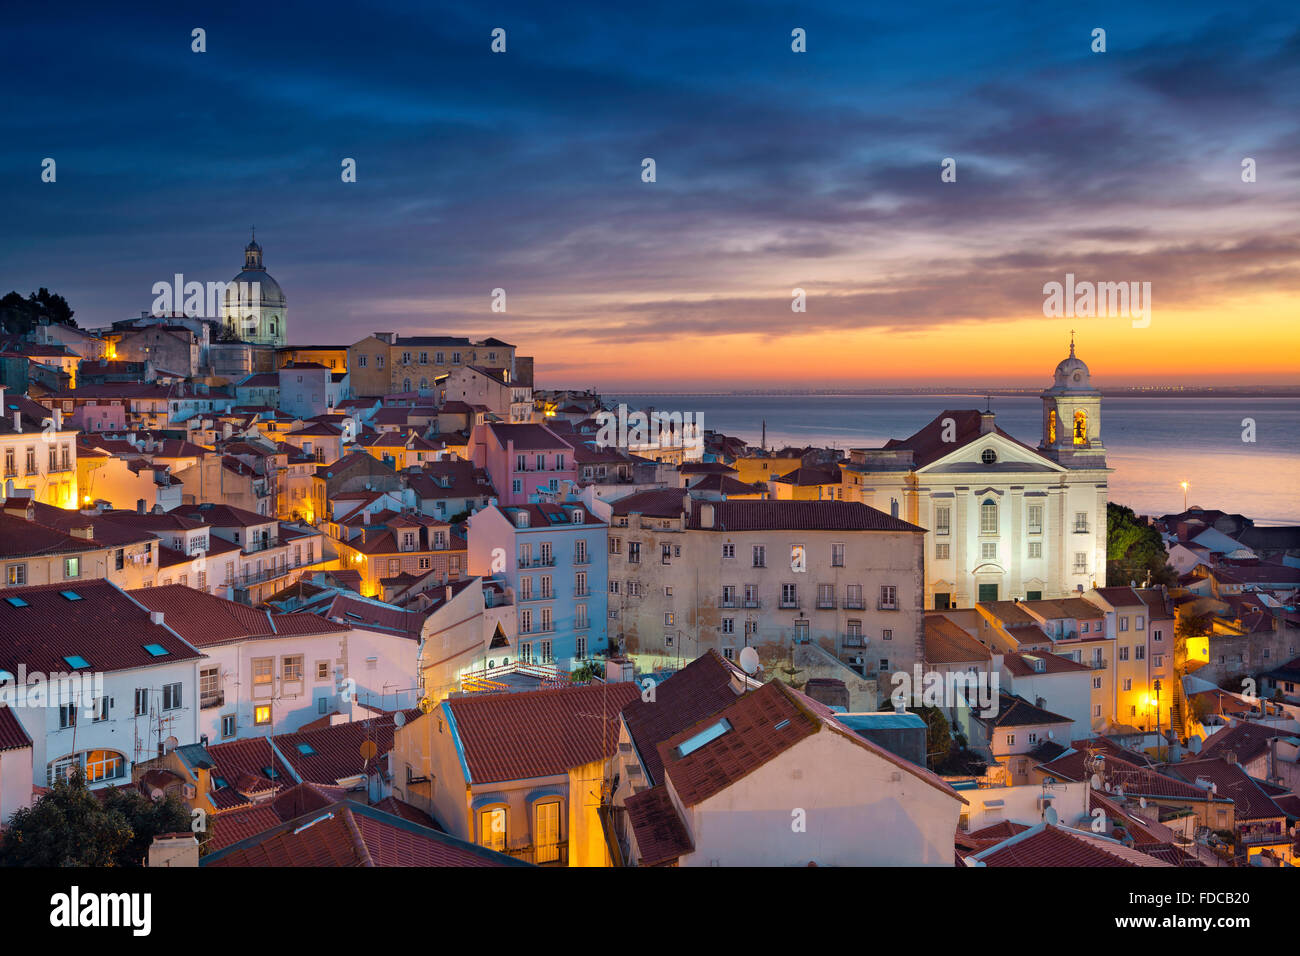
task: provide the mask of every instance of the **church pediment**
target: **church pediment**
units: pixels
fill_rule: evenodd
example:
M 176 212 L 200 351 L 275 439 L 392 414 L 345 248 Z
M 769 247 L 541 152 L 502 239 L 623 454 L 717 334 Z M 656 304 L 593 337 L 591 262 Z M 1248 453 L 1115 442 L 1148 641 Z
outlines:
M 1068 469 L 1032 450 L 996 432 L 991 432 L 976 437 L 965 444 L 955 447 L 952 451 L 917 470 L 919 474 L 985 473 L 991 475 L 1000 475 L 1008 473 L 1062 473 Z

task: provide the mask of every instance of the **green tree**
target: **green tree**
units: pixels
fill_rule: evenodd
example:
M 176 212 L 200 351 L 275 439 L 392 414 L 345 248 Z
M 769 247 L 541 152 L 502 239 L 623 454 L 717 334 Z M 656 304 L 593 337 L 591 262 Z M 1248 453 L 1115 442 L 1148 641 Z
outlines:
M 1172 585 L 1177 584 L 1177 573 L 1168 563 L 1168 555 L 1158 531 L 1152 526 L 1140 521 L 1132 509 L 1113 503 L 1107 503 L 1107 586 L 1127 586 L 1132 581 L 1145 585 Z
M 63 297 L 42 287 L 25 299 L 15 290 L 0 299 L 0 325 L 10 334 L 25 334 L 43 321 L 53 324 L 63 324 L 76 327 L 76 323 L 73 319 L 74 312 Z
M 190 815 L 185 806 L 170 794 L 162 800 L 156 802 L 145 797 L 135 788 L 116 788 L 109 791 L 103 801 L 106 812 L 121 812 L 133 832 L 130 841 L 118 855 L 118 865 L 125 867 L 142 865 L 156 835 L 191 831 Z
M 928 766 L 932 771 L 947 761 L 951 753 L 953 744 L 949 721 L 940 709 L 926 706 L 912 711 L 925 721 L 927 728 L 926 750 Z
M 0 866 L 77 867 L 110 867 L 120 865 L 120 856 L 132 841 L 133 833 L 129 822 L 120 810 L 107 810 L 87 787 L 84 778 L 79 771 L 71 780 L 60 779 L 32 806 L 14 812 L 0 840 Z

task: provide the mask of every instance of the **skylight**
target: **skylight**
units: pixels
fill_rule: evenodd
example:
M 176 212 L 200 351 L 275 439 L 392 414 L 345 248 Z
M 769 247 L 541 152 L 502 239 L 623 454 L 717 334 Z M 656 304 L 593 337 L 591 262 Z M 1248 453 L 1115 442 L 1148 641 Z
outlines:
M 8 597 L 5 600 L 13 607 L 18 608 L 27 607 L 29 603 L 18 597 Z
M 220 776 L 213 776 L 212 780 L 213 784 L 213 788 L 218 790 L 226 787 L 228 784 L 225 778 Z
M 730 731 L 732 727 L 728 720 L 724 718 L 700 732 L 694 735 L 676 747 L 675 750 L 678 757 L 685 757 Z
M 81 655 L 72 655 L 64 657 L 65 662 L 74 669 L 90 668 L 89 664 Z
M 166 656 L 170 653 L 159 644 L 152 643 L 142 646 L 151 656 L 157 657 Z
M 81 596 L 75 592 L 67 590 L 59 592 L 64 599 L 71 601 L 77 601 L 82 600 Z
M 308 756 L 313 755 L 316 753 L 314 749 L 310 744 L 304 743 L 300 743 L 297 748 L 301 754 Z
M 268 766 L 262 768 L 264 776 L 271 780 L 277 779 L 279 775 L 277 770 L 274 767 Z

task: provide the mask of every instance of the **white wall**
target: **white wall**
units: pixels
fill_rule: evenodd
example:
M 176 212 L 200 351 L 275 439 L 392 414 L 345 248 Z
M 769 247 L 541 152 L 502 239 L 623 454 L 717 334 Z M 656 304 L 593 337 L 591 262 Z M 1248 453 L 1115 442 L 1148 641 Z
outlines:
M 833 731 L 822 729 L 719 793 L 686 811 L 696 850 L 680 859 L 681 865 L 762 866 L 803 866 L 813 860 L 820 866 L 953 866 L 953 837 L 959 819 L 960 800 Z M 792 825 L 796 808 L 806 812 L 806 832 L 796 832 Z

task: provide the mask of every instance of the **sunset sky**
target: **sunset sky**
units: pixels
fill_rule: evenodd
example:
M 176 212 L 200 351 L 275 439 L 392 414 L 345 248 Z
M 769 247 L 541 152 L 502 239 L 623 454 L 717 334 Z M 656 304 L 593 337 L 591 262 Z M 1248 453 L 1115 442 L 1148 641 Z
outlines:
M 7 65 L 0 164 L 0 293 L 48 287 L 67 297 L 81 326 L 97 327 L 150 308 L 153 284 L 180 272 L 193 281 L 228 280 L 239 271 L 251 224 L 288 299 L 291 342 L 345 345 L 374 330 L 500 336 L 536 358 L 538 385 L 622 389 L 1041 384 L 1067 349 L 1071 327 L 1097 384 L 1296 384 L 1300 369 L 1300 15 L 1293 0 L 1275 3 L 1007 4 L 1003 15 L 970 4 L 750 3 L 459 5 L 450 11 L 417 4 L 230 4 L 136 13 L 127 21 L 102 4 L 52 18 L 39 3 L 8 9 L 0 46 Z M 1081 280 L 1151 282 L 1153 310 L 1149 329 L 1122 318 L 1044 318 L 1042 286 L 1071 272 Z M 507 29 L 507 53 L 489 52 L 492 28 Z M 942 158 L 957 159 L 957 183 L 940 183 Z M 807 30 L 808 53 L 790 52 L 792 28 Z M 342 158 L 357 160 L 358 182 L 340 182 Z M 57 160 L 57 183 L 40 182 L 42 158 Z M 191 53 L 192 28 L 207 30 L 207 53 Z M 1092 28 L 1107 30 L 1107 53 L 1090 51 Z M 807 290 L 807 313 L 790 312 L 793 288 Z M 656 159 L 657 183 L 641 182 L 642 158 Z M 489 311 L 495 287 L 507 290 L 507 313 Z M 1241 182 L 1242 158 L 1256 160 L 1258 182 Z

